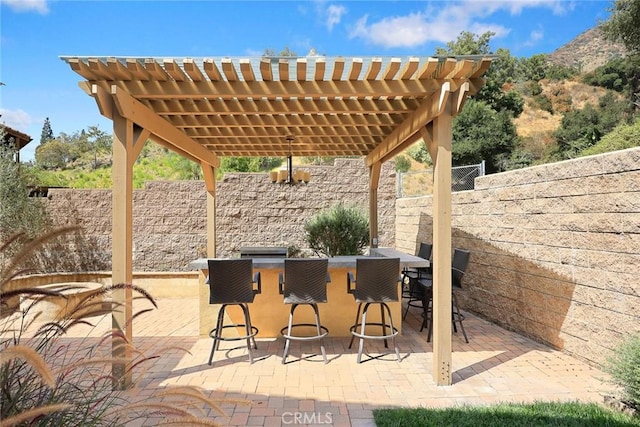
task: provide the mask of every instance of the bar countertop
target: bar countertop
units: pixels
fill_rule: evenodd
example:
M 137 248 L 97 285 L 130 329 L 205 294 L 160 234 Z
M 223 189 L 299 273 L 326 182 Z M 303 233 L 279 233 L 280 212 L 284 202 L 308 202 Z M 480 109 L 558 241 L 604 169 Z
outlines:
M 289 309 L 283 302 L 283 297 L 279 292 L 279 273 L 284 271 L 284 262 L 286 258 L 267 258 L 255 257 L 253 261 L 253 270 L 261 272 L 261 293 L 255 296 L 255 300 L 251 305 L 251 320 L 259 329 L 259 338 L 276 338 L 281 336 L 281 329 L 288 324 Z M 354 321 L 354 317 L 358 307 L 353 295 L 348 292 L 347 272 L 356 272 L 356 259 L 362 256 L 340 256 L 328 258 L 328 268 L 331 279 L 327 286 L 327 302 L 318 305 L 323 324 L 330 330 L 332 336 L 351 336 L 350 328 Z M 210 287 L 204 285 L 208 272 L 208 258 L 201 258 L 190 263 L 190 267 L 200 272 L 199 277 L 200 283 L 199 290 L 200 336 L 204 337 L 208 335 L 217 318 L 217 308 L 210 303 Z M 430 267 L 429 260 L 397 251 L 391 248 L 373 248 L 369 251 L 371 256 L 394 257 L 400 258 L 400 267 Z M 397 301 L 388 303 L 394 318 L 401 319 L 402 315 L 400 297 Z M 315 320 L 309 311 L 302 311 L 301 323 L 310 323 Z M 235 323 L 241 324 L 243 317 L 241 309 L 230 314 Z M 397 327 L 401 332 L 402 323 L 399 319 Z M 400 295 L 400 285 L 398 291 Z
M 391 248 L 370 248 L 370 256 L 399 257 L 401 267 L 425 268 L 430 266 L 430 261 L 419 257 L 401 252 Z M 280 269 L 284 268 L 284 258 L 253 258 L 254 267 L 262 269 Z M 329 268 L 355 268 L 357 258 L 362 256 L 339 256 L 329 258 Z M 204 270 L 208 269 L 207 258 L 201 258 L 190 262 L 190 267 L 195 270 Z

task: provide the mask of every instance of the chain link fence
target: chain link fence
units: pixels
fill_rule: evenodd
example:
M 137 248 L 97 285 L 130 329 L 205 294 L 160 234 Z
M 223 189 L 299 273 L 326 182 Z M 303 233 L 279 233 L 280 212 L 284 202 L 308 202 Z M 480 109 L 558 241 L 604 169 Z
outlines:
M 398 173 L 397 178 L 397 198 L 424 196 L 432 193 L 433 189 L 433 168 L 428 170 L 415 172 Z M 485 175 L 485 163 L 483 160 L 480 164 L 472 165 L 460 166 L 452 168 L 452 191 L 462 191 L 474 189 L 475 179 L 477 177 Z

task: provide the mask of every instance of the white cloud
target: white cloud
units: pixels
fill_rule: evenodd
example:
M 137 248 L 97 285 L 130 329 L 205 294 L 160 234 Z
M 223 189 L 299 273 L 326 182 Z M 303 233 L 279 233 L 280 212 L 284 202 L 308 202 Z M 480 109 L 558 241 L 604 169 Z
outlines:
M 11 9 L 16 12 L 30 12 L 34 11 L 43 15 L 49 13 L 49 8 L 46 0 L 0 0 L 0 3 L 7 5 Z
M 544 38 L 544 34 L 543 30 L 540 28 L 536 30 L 534 30 L 530 33 L 529 38 L 524 44 L 526 46 L 534 46 L 536 43 Z
M 35 122 L 34 118 L 33 118 L 26 112 L 20 109 L 16 110 L 9 110 L 4 108 L 0 108 L 0 122 L 14 129 L 22 132 L 26 132 L 26 129 Z
M 327 28 L 331 31 L 333 27 L 341 22 L 342 17 L 346 12 L 346 8 L 343 6 L 333 4 L 326 7 L 326 22 Z
M 350 38 L 360 38 L 372 44 L 389 48 L 403 47 L 408 48 L 416 47 L 431 42 L 446 43 L 456 39 L 462 31 L 469 31 L 475 34 L 481 34 L 491 30 L 499 38 L 507 35 L 511 30 L 507 27 L 497 22 L 490 22 L 491 15 L 499 11 L 506 11 L 512 15 L 520 14 L 526 8 L 538 8 L 542 7 L 551 9 L 554 14 L 562 14 L 572 10 L 575 6 L 574 2 L 558 0 L 491 0 L 487 1 L 465 0 L 454 2 L 431 2 L 425 11 L 416 12 L 403 16 L 386 17 L 374 22 L 369 23 L 367 14 L 356 21 L 349 34 Z

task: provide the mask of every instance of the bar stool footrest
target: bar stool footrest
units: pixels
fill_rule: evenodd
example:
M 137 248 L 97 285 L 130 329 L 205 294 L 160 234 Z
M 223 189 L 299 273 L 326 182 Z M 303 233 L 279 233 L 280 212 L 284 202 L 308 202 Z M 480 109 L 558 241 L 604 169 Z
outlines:
M 228 337 L 224 337 L 221 335 L 217 335 L 218 328 L 212 329 L 209 333 L 209 337 L 215 340 L 226 341 L 232 341 L 245 340 L 249 338 L 254 338 L 259 332 L 258 328 L 252 325 L 251 328 L 252 333 L 249 335 L 245 335 Z M 231 328 L 239 328 L 246 329 L 246 324 L 228 324 L 222 326 L 222 329 Z
M 320 328 L 322 332 L 320 335 L 305 336 L 301 336 L 287 335 L 286 332 L 288 330 L 288 326 L 281 329 L 280 333 L 283 337 L 283 338 L 292 340 L 305 341 L 321 339 L 327 336 L 329 332 L 325 326 L 320 325 Z M 291 326 L 292 330 L 297 327 L 302 327 L 317 328 L 318 325 L 309 323 L 299 323 L 297 324 L 292 324 Z
M 382 329 L 383 328 L 388 328 L 389 330 L 393 330 L 393 332 L 387 335 L 368 335 L 357 332 L 357 328 L 361 328 L 362 324 L 360 323 L 354 325 L 350 327 L 350 331 L 352 335 L 359 338 L 372 339 L 380 339 L 384 340 L 389 339 L 396 337 L 399 333 L 397 328 L 393 327 L 389 324 L 377 323 L 371 323 L 367 322 L 365 326 L 378 326 Z

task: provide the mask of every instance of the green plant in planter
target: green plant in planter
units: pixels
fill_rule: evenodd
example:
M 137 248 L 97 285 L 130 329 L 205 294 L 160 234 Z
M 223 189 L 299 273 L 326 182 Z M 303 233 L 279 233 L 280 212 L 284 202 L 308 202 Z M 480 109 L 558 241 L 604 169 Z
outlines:
M 633 408 L 637 411 L 640 411 L 640 334 L 636 334 L 630 336 L 622 342 L 619 346 L 615 348 L 613 353 L 605 365 L 605 371 L 611 375 L 613 383 L 620 387 L 622 394 L 622 401 L 627 405 Z
M 331 257 L 345 255 L 360 255 L 369 242 L 369 226 L 368 219 L 357 207 L 346 207 L 341 203 L 335 206 L 320 212 L 309 220 L 305 225 L 306 240 L 310 248 L 317 254 Z

